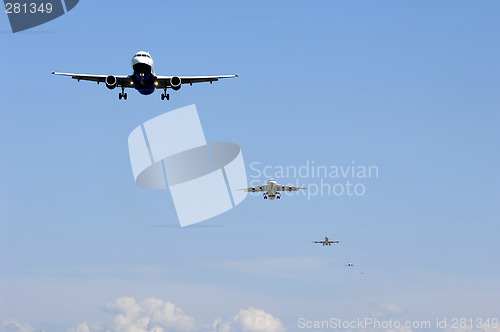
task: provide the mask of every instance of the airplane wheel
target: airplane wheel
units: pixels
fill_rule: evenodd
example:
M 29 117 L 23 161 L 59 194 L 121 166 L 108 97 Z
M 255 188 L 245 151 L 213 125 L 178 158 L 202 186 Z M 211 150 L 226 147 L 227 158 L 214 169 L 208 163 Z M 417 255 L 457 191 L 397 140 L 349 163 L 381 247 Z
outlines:
M 164 100 L 165 98 L 165 96 L 162 92 L 161 96 L 161 100 Z
M 127 100 L 127 94 L 126 92 L 123 96 L 124 100 Z
M 122 98 L 122 93 L 119 93 L 119 100 L 123 99 Z
M 167 94 L 166 97 L 167 100 L 169 100 L 169 94 Z

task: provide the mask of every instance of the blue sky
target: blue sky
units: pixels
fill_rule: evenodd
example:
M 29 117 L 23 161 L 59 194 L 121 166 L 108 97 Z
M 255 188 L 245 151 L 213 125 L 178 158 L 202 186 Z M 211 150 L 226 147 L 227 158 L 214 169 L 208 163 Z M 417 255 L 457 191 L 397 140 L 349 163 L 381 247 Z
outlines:
M 133 329 L 113 321 L 128 305 L 119 306 L 117 298 L 130 297 L 139 302 L 151 297 L 174 304 L 195 320 L 197 331 L 220 317 L 218 329 L 266 331 L 245 325 L 243 316 L 263 315 L 276 330 L 296 331 L 298 318 L 322 320 L 331 318 L 386 317 L 403 320 L 434 320 L 438 317 L 500 318 L 499 208 L 500 40 L 500 2 L 440 1 L 433 2 L 363 1 L 264 2 L 194 1 L 144 4 L 133 2 L 81 2 L 65 16 L 33 29 L 12 35 L 6 14 L 0 21 L 2 76 L 0 83 L 0 154 L 0 322 L 0 331 L 17 330 L 73 331 L 85 322 L 91 331 Z M 203 223 L 211 227 L 174 228 L 178 221 L 169 191 L 147 191 L 136 186 L 131 172 L 126 137 L 138 125 L 162 113 L 195 103 L 208 141 L 226 141 L 240 144 L 250 180 L 256 174 L 249 165 L 301 167 L 307 163 L 328 166 L 377 166 L 378 178 L 352 180 L 367 189 L 363 196 L 306 195 L 286 196 L 278 202 L 251 196 L 234 209 Z M 237 79 L 183 87 L 167 102 L 160 99 L 160 91 L 145 97 L 130 89 L 127 101 L 118 101 L 118 92 L 97 84 L 49 75 L 53 71 L 101 74 L 129 74 L 132 55 L 141 49 L 151 52 L 158 75 L 195 75 L 240 74 Z M 321 183 L 345 183 L 345 179 L 298 179 L 310 188 Z M 310 243 L 327 235 L 341 244 L 326 248 Z M 277 178 L 280 183 L 295 183 L 295 178 Z M 351 270 L 343 265 L 350 261 L 360 264 Z

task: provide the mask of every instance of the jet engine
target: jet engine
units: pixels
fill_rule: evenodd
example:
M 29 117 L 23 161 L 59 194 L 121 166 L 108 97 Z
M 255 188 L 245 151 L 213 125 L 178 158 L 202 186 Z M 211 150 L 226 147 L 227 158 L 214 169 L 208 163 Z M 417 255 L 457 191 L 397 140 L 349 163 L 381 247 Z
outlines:
M 110 75 L 106 77 L 105 82 L 107 88 L 110 89 L 114 89 L 117 85 L 117 80 L 115 76 L 111 75 Z
M 171 88 L 176 91 L 180 89 L 181 87 L 181 79 L 179 77 L 175 76 L 171 78 L 170 81 Z

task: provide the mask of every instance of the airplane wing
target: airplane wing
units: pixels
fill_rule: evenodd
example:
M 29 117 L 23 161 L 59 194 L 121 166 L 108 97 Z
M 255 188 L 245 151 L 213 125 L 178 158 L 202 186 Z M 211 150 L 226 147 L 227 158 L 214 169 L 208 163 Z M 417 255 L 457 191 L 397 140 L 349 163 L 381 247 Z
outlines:
M 217 76 L 177 76 L 181 79 L 181 84 L 188 84 L 192 85 L 194 83 L 210 82 L 211 83 L 220 79 L 225 78 L 231 78 L 238 77 L 238 75 L 221 75 Z M 157 76 L 157 80 L 158 84 L 156 86 L 157 88 L 162 89 L 166 87 L 170 87 L 170 81 L 174 76 Z
M 323 243 L 324 245 L 325 241 L 313 241 L 313 243 Z
M 93 81 L 98 83 L 105 82 L 106 77 L 110 75 L 98 75 L 78 74 L 70 73 L 52 72 L 52 74 L 57 75 L 68 76 L 79 81 L 82 80 L 89 81 Z M 132 81 L 131 80 L 128 75 L 111 75 L 117 78 L 117 86 L 120 87 L 133 87 Z
M 251 188 L 237 189 L 239 190 L 247 192 L 255 192 L 268 191 L 268 185 L 261 185 L 263 186 L 249 187 Z
M 177 76 L 181 79 L 181 84 L 190 84 L 197 83 L 218 81 L 220 79 L 225 78 L 229 78 L 238 77 L 238 75 L 221 75 L 217 76 Z M 55 75 L 69 76 L 74 79 L 78 80 L 93 81 L 98 83 L 105 82 L 105 78 L 110 75 L 99 75 L 79 74 L 71 73 L 51 72 Z M 157 76 L 155 87 L 159 89 L 167 88 L 171 86 L 170 81 L 175 76 Z M 132 81 L 128 75 L 111 75 L 117 78 L 117 87 L 133 87 Z
M 301 187 L 285 186 L 281 185 L 277 185 L 276 191 L 297 191 L 301 189 L 308 189 L 306 188 Z

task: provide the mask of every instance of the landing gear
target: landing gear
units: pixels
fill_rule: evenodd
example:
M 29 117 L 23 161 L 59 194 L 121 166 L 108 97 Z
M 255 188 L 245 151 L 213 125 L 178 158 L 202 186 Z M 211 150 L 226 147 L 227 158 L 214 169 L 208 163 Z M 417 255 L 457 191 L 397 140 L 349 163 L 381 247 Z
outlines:
M 169 100 L 169 95 L 166 91 L 166 88 L 164 88 L 164 93 L 162 93 L 161 98 L 163 101 L 166 97 L 167 100 Z
M 281 194 L 279 193 L 277 193 L 277 197 L 275 198 L 280 199 L 281 198 Z
M 264 199 L 268 199 L 267 194 L 268 193 L 264 193 L 264 195 L 263 193 Z
M 122 91 L 123 92 L 119 93 L 119 99 L 120 101 L 123 97 L 124 100 L 127 100 L 127 93 L 124 92 L 124 87 L 122 87 Z

